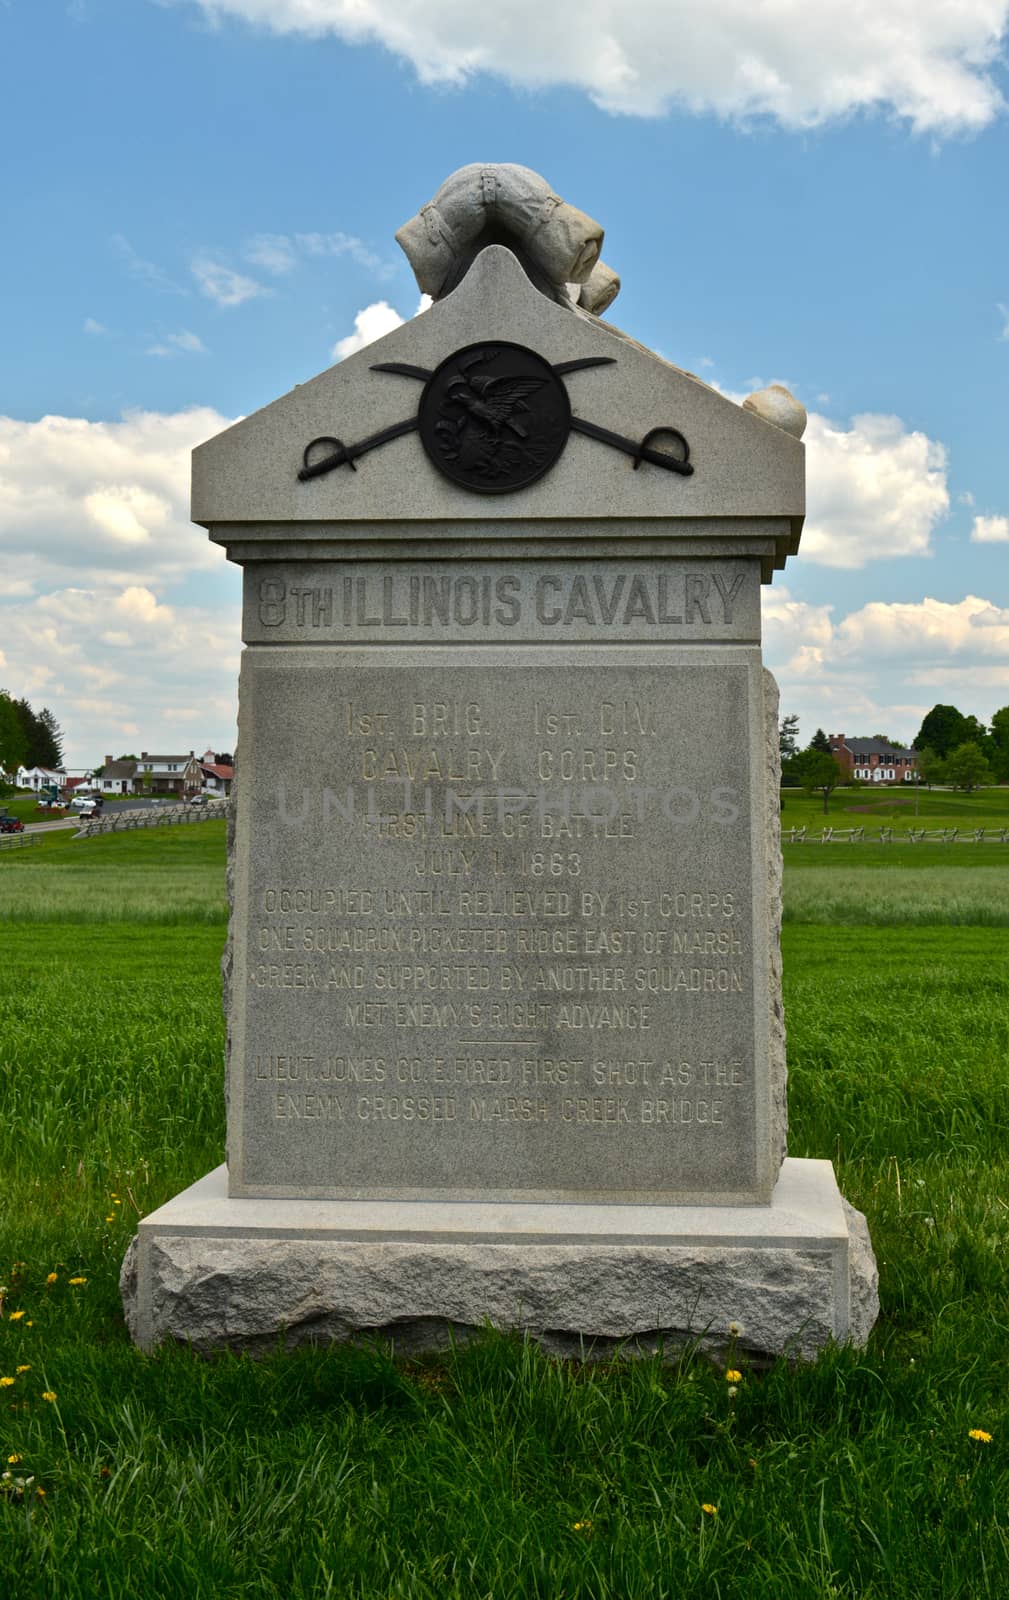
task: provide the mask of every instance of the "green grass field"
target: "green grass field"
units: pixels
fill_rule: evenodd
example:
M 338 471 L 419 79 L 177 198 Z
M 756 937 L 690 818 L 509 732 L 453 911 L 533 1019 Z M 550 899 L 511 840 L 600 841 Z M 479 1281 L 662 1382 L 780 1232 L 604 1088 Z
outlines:
M 831 794 L 826 815 L 821 794 L 806 795 L 802 790 L 789 788 L 782 791 L 782 823 L 784 828 L 808 825 L 811 831 L 819 831 L 823 823 L 841 828 L 864 826 L 868 833 L 882 826 L 902 831 L 914 827 L 971 829 L 977 826 L 1009 826 L 1009 788 L 995 786 L 968 794 L 952 790 L 919 788 L 916 802 L 914 791 L 895 786 L 877 787 L 868 783 L 852 787 L 840 787 Z
M 55 1600 L 349 1596 L 356 1600 L 694 1600 L 913 1600 L 1009 1594 L 1009 995 L 1009 861 L 996 846 L 804 847 L 786 858 L 785 966 L 792 1154 L 831 1157 L 847 1195 L 868 1214 L 881 1269 L 882 1315 L 867 1352 L 829 1350 L 813 1365 L 744 1373 L 733 1399 L 723 1373 L 696 1357 L 585 1368 L 549 1362 L 519 1340 L 492 1336 L 446 1360 L 398 1364 L 382 1351 L 315 1350 L 266 1358 L 201 1360 L 174 1348 L 144 1357 L 130 1346 L 121 1318 L 116 1275 L 136 1220 L 221 1159 L 224 1137 L 218 961 L 225 933 L 223 823 L 79 841 L 53 834 L 37 849 L 0 856 L 0 1285 L 0 1451 L 12 1476 L 0 1501 L 0 1595 Z

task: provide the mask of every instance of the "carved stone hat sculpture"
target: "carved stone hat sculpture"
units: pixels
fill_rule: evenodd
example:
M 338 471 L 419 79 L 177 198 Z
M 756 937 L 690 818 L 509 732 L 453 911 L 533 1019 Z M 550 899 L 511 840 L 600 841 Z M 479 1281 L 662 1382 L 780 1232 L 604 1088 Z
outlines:
M 509 163 L 488 165 L 476 163 L 460 168 L 444 181 L 430 202 L 395 234 L 409 260 L 421 290 L 437 301 L 457 286 L 478 253 L 490 243 L 506 243 L 519 258 L 533 282 L 550 297 L 599 314 L 615 299 L 620 287 L 620 278 L 599 259 L 604 229 L 585 213 L 561 199 L 541 176 L 526 167 Z

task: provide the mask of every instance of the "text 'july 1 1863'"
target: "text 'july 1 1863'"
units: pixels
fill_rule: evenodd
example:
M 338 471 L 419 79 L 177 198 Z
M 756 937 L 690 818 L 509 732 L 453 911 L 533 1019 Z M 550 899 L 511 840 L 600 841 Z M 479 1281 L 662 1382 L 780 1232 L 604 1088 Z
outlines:
M 746 727 L 752 679 L 747 663 L 654 668 L 645 662 L 510 674 L 497 666 L 467 666 L 464 693 L 448 664 L 417 672 L 401 665 L 355 666 L 299 651 L 288 666 L 271 662 L 270 693 L 254 700 L 250 734 L 258 750 L 256 788 L 248 795 L 249 875 L 237 966 L 244 1036 L 257 1043 L 241 1061 L 242 1155 L 247 1181 L 337 1193 L 735 1193 L 752 1183 L 760 1064 L 754 1055 L 756 897 L 750 847 L 755 797 Z

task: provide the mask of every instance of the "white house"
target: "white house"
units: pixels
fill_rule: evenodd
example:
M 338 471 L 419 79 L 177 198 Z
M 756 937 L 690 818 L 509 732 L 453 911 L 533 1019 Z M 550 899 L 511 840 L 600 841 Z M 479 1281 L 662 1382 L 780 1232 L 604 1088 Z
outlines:
M 37 766 L 30 768 L 18 767 L 15 779 L 16 788 L 30 789 L 37 793 L 54 785 L 61 789 L 66 780 L 66 770 L 47 769 Z

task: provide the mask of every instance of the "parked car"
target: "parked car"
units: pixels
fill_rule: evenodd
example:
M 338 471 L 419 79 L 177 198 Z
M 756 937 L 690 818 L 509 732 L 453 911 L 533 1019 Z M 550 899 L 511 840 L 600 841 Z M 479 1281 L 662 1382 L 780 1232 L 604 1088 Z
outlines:
M 0 834 L 6 834 L 17 833 L 23 831 L 23 823 L 21 819 L 5 811 L 0 812 Z
M 102 801 L 100 796 L 78 795 L 70 803 L 70 809 L 80 815 L 87 816 L 101 810 Z

